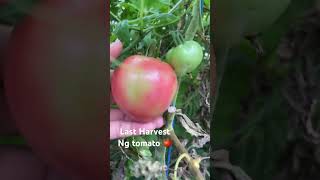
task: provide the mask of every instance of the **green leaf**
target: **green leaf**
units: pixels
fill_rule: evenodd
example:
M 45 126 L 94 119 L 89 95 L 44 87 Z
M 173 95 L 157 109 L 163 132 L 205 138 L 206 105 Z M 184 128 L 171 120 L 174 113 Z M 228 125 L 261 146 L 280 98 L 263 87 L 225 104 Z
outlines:
M 131 0 L 130 2 L 132 3 L 133 7 L 139 11 L 143 11 L 144 14 L 146 14 L 150 12 L 155 13 L 161 12 L 165 12 L 168 11 L 170 3 L 170 0 Z M 143 7 L 143 9 L 140 8 Z
M 192 18 L 189 24 L 185 34 L 185 39 L 186 41 L 190 40 L 194 40 L 193 39 L 196 33 L 200 26 L 201 19 L 200 17 L 199 2 L 201 1 L 197 0 L 196 0 L 193 5 L 192 16 Z
M 130 44 L 130 34 L 128 22 L 127 20 L 124 20 L 117 24 L 117 27 L 116 25 L 115 29 L 113 33 L 117 36 L 120 41 L 124 43 L 124 46 L 126 46 Z
M 207 8 L 210 8 L 210 0 L 204 0 L 204 3 Z
M 132 27 L 139 28 L 140 26 L 139 21 L 143 20 L 143 29 L 147 29 L 149 30 L 160 27 L 166 26 L 174 23 L 181 19 L 179 17 L 172 14 L 162 13 L 161 14 L 157 13 L 158 14 L 153 14 L 148 16 L 144 16 L 142 19 L 138 18 L 139 19 L 131 20 L 129 21 L 130 27 Z
M 134 147 L 138 154 L 142 156 L 144 159 L 148 159 L 152 158 L 152 154 L 148 146 L 136 146 Z M 137 136 L 132 138 L 135 142 L 148 142 L 144 137 L 140 136 Z

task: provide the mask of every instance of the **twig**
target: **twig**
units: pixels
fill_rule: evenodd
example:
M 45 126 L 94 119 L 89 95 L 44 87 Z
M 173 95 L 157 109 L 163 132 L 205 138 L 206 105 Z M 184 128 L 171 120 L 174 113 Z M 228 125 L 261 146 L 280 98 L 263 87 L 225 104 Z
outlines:
M 178 179 L 177 178 L 177 170 L 179 166 L 180 161 L 184 158 L 187 158 L 188 154 L 181 154 L 177 160 L 175 165 L 174 172 L 174 180 Z
M 173 129 L 171 129 L 173 128 L 169 129 L 170 134 L 169 136 L 175 146 L 179 152 L 179 153 L 184 154 L 186 154 L 186 160 L 185 160 L 187 164 L 188 164 L 191 171 L 193 175 L 195 175 L 196 180 L 204 180 L 204 178 L 198 167 L 199 167 L 199 162 L 195 159 L 194 159 L 189 155 L 187 150 L 185 148 L 181 143 L 177 136 L 176 135 Z
M 168 14 L 172 13 L 184 0 L 181 0 L 177 2 L 172 9 L 169 10 Z
M 119 22 L 121 22 L 121 18 L 120 20 L 111 10 L 110 13 L 113 17 L 114 18 Z
M 122 54 L 124 54 L 128 52 L 137 44 L 138 44 L 138 43 L 140 40 L 140 35 L 138 35 L 134 41 L 126 48 L 122 51 Z

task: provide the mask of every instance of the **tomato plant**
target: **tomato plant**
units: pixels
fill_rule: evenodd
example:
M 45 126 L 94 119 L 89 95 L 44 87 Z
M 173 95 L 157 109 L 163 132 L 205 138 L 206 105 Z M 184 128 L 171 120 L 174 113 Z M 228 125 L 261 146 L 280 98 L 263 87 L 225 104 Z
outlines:
M 209 52 L 210 42 L 210 1 L 202 1 L 166 0 L 154 1 L 140 0 L 136 1 L 130 0 L 111 0 L 110 39 L 111 43 L 119 38 L 124 44 L 124 49 L 120 56 L 112 63 L 111 67 L 115 69 L 126 63 L 128 57 L 135 55 L 147 56 L 159 59 L 166 62 L 171 65 L 177 75 L 178 82 L 176 94 L 170 104 L 170 110 L 166 111 L 163 115 L 166 121 L 166 126 L 162 128 L 170 131 L 172 135 L 168 136 L 150 135 L 138 136 L 125 138 L 125 141 L 150 141 L 163 142 L 161 147 L 146 147 L 146 146 L 123 148 L 118 146 L 118 141 L 113 141 L 111 147 L 111 167 L 113 171 L 113 178 L 122 175 L 129 179 L 146 178 L 159 178 L 164 179 L 175 175 L 178 177 L 186 178 L 195 177 L 200 178 L 203 176 L 197 166 L 191 165 L 186 161 L 179 162 L 189 158 L 181 158 L 183 150 L 184 145 L 180 145 L 182 141 L 186 142 L 186 147 L 197 146 L 194 152 L 200 156 L 208 156 L 209 142 L 209 122 L 210 62 L 209 63 L 210 56 Z M 190 132 L 186 126 L 185 121 L 191 124 L 195 123 L 204 128 L 200 136 L 196 136 Z M 201 161 L 201 171 L 208 173 L 209 161 Z M 179 167 L 183 168 L 189 166 L 192 175 L 190 175 L 184 171 L 177 173 Z M 144 170 L 145 164 L 153 164 L 154 169 Z M 144 107 L 145 99 L 140 99 L 141 106 L 139 102 L 134 104 Z M 113 108 L 121 107 L 121 103 L 112 104 Z M 166 139 L 168 139 L 174 143 L 170 146 Z M 120 170 L 122 167 L 126 170 L 124 173 Z M 162 171 L 167 166 L 168 171 Z M 168 91 L 163 90 L 159 95 Z M 123 90 L 130 92 L 130 88 Z M 145 111 L 153 108 L 149 106 Z M 176 148 L 178 151 L 171 151 Z M 157 104 L 161 105 L 161 101 Z M 158 105 L 154 102 L 154 106 Z
M 111 80 L 112 96 L 119 107 L 139 121 L 148 121 L 162 115 L 168 108 L 176 92 L 178 84 L 176 74 L 170 65 L 158 59 L 137 55 L 128 57 L 114 72 Z

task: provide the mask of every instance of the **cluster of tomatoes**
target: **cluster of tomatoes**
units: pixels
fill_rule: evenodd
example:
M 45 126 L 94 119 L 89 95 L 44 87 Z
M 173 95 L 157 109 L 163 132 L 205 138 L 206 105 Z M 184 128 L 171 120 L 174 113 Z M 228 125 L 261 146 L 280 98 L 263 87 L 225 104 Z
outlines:
M 138 121 L 146 122 L 159 116 L 167 110 L 175 95 L 178 85 L 177 76 L 182 76 L 198 67 L 202 60 L 203 56 L 203 51 L 201 46 L 195 41 L 187 41 L 169 50 L 166 56 L 166 60 L 164 61 L 151 57 L 136 55 L 131 56 L 124 60 L 124 62 L 113 72 L 111 83 L 113 97 L 118 106 L 125 112 L 126 112 Z

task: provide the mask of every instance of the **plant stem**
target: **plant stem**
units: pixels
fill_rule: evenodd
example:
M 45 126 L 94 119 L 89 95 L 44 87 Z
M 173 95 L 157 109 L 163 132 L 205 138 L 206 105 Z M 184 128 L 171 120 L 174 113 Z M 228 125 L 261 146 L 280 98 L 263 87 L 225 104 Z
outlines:
M 141 0 L 140 9 L 140 30 L 143 31 L 143 29 L 144 23 L 142 18 L 144 17 L 144 7 L 145 3 L 144 0 Z
M 164 146 L 163 153 L 162 159 L 163 157 L 162 161 L 163 159 L 163 163 L 165 166 L 166 162 L 166 157 L 165 159 L 166 155 L 166 152 L 167 148 L 165 147 Z M 167 177 L 166 176 L 165 170 L 162 175 L 163 177 Z M 168 167 L 167 166 L 167 168 L 168 168 Z
M 176 135 L 173 128 L 175 113 L 170 113 L 168 117 L 167 126 L 168 131 L 169 129 L 169 136 L 175 146 L 181 155 L 182 154 L 186 154 L 186 161 L 189 166 L 191 170 L 191 171 L 196 178 L 196 180 L 204 180 L 204 179 L 198 167 L 196 166 L 195 161 L 188 153 L 188 152 L 182 144 Z M 178 95 L 180 87 L 181 81 L 181 77 L 179 77 L 178 82 L 178 89 L 176 93 L 175 97 L 172 104 L 175 106 Z M 167 168 L 169 168 L 168 166 Z
M 181 43 L 182 45 L 184 41 L 181 37 L 179 32 L 176 32 L 176 36 L 180 46 Z
M 175 46 L 178 46 L 180 43 L 175 32 L 172 32 L 172 35 Z
M 121 53 L 124 54 L 128 52 L 137 44 L 138 44 L 138 43 L 140 40 L 140 35 L 139 35 L 137 36 L 136 37 L 134 41 L 132 41 L 132 42 L 129 46 L 124 49 Z
M 180 34 L 182 33 L 178 32 L 177 33 L 178 38 L 181 43 L 180 43 L 181 45 L 184 41 L 184 37 Z
M 175 113 L 170 113 L 169 116 L 167 123 L 167 128 L 170 129 L 170 128 L 173 129 L 173 123 L 175 115 Z M 182 79 L 181 77 L 178 77 L 178 88 L 176 92 L 175 96 L 172 103 L 173 106 L 176 106 L 176 103 L 179 92 Z
M 185 39 L 186 41 L 194 39 L 194 37 L 200 25 L 200 14 L 199 5 L 200 1 L 198 0 L 196 0 L 194 4 L 193 3 L 192 18 L 185 33 Z
M 166 128 L 168 129 L 172 129 L 173 130 L 174 121 L 175 113 L 170 113 L 167 118 Z M 176 103 L 180 87 L 181 81 L 181 77 L 178 77 L 178 88 L 176 92 L 175 96 L 172 103 L 173 106 L 176 106 Z M 172 146 L 170 146 L 168 152 L 168 158 L 166 163 L 166 161 L 164 162 L 167 166 L 167 168 L 169 168 L 170 164 L 172 149 Z M 166 175 L 168 175 L 168 169 L 166 171 Z M 166 155 L 166 151 L 164 151 L 164 156 Z
M 181 143 L 177 136 L 176 135 L 173 129 L 169 129 L 170 134 L 169 136 L 171 140 L 172 138 L 173 143 L 179 152 L 179 153 L 184 154 L 186 154 L 186 158 L 185 159 L 186 163 L 188 164 L 191 171 L 194 176 L 195 176 L 196 180 L 204 180 L 204 178 L 200 171 L 200 170 L 195 163 L 195 160 L 189 155 L 187 150 L 185 148 Z
M 181 0 L 177 2 L 174 6 L 174 7 L 169 10 L 168 14 L 172 13 L 184 0 Z
M 177 170 L 179 166 L 180 161 L 184 158 L 187 158 L 188 154 L 181 154 L 178 158 L 175 165 L 174 172 L 174 180 L 178 179 L 177 178 Z
M 204 180 L 204 178 L 200 171 L 199 166 L 199 162 L 198 162 L 189 155 L 188 152 L 182 144 L 176 135 L 174 131 L 174 121 L 175 113 L 171 113 L 168 115 L 166 127 L 170 131 L 169 136 L 175 146 L 181 155 L 175 165 L 175 169 L 174 176 L 176 180 L 177 171 L 176 173 L 176 171 L 180 161 L 185 157 L 186 161 L 186 162 L 189 166 L 190 169 L 196 180 Z M 194 4 L 192 15 L 193 16 L 185 34 L 185 40 L 192 40 L 194 37 L 199 27 L 200 14 L 198 5 L 201 1 L 197 0 Z M 181 82 L 181 77 L 179 77 L 178 84 L 178 89 L 174 98 L 172 105 L 175 106 L 180 86 Z M 169 149 L 168 156 L 167 166 L 169 166 L 170 162 L 170 158 L 171 149 Z M 172 38 L 176 41 L 181 41 L 181 37 L 177 34 L 173 34 L 173 36 L 177 36 L 177 40 L 175 40 L 176 37 Z M 182 2 L 181 0 L 168 12 L 170 13 Z
M 121 22 L 121 18 L 120 20 L 111 10 L 110 13 L 118 22 Z

